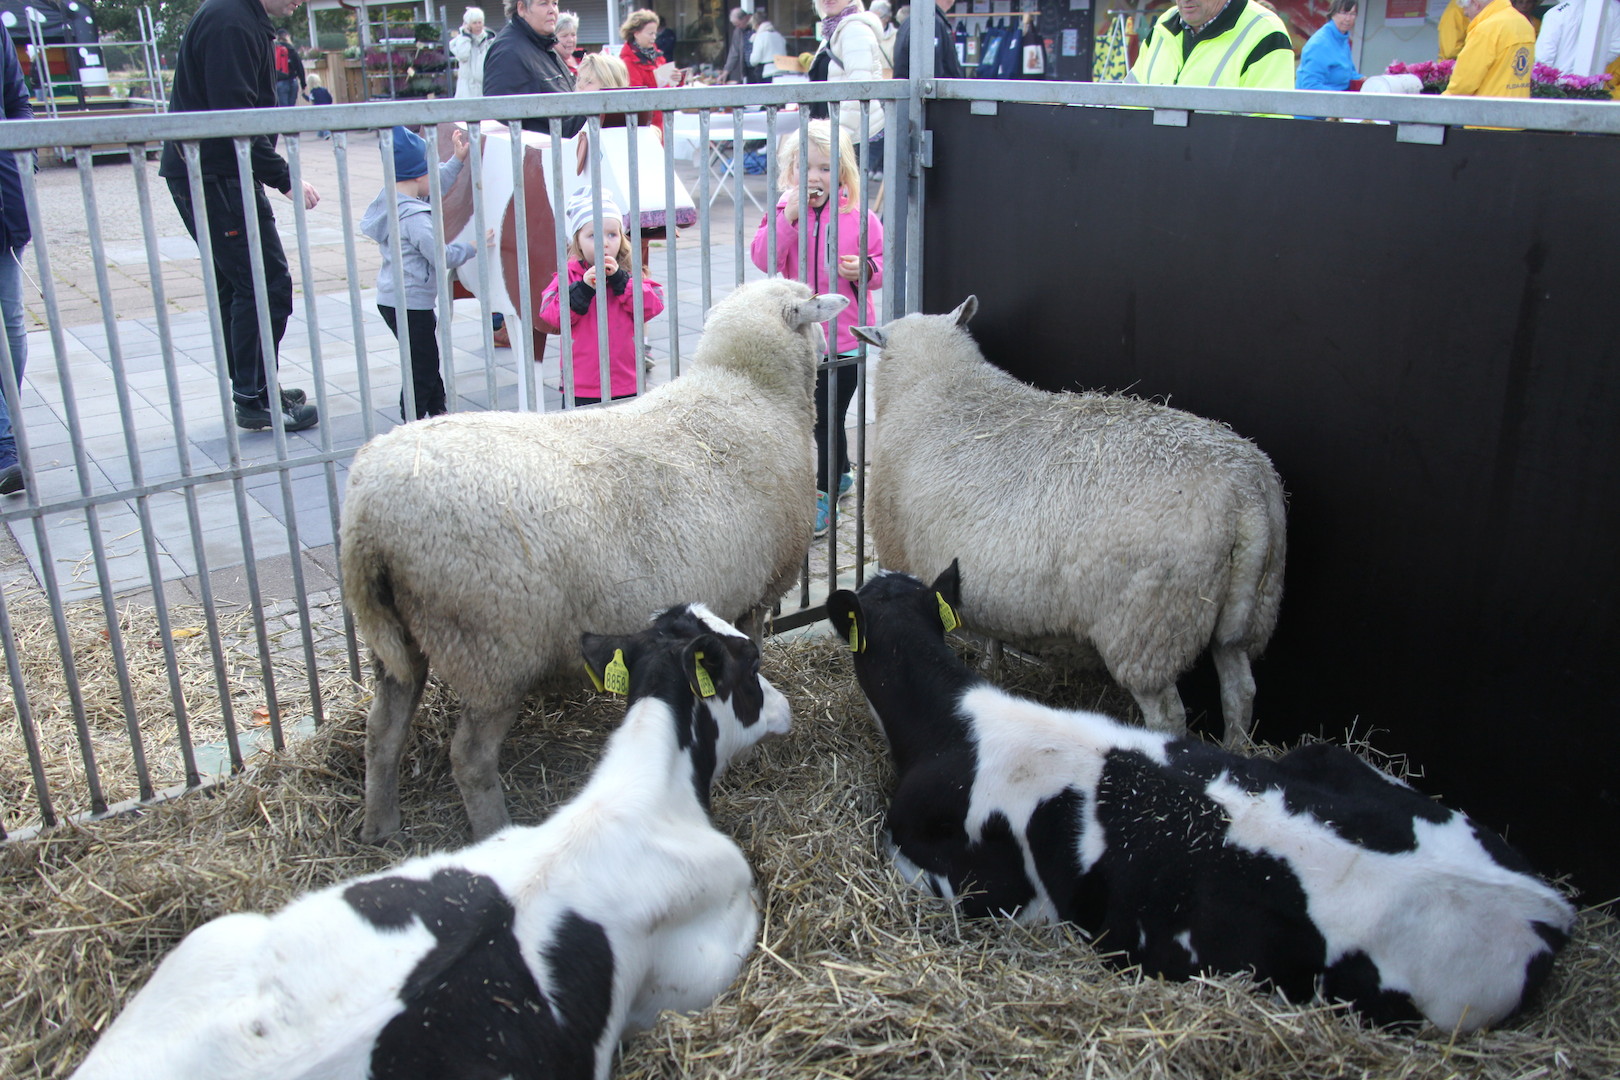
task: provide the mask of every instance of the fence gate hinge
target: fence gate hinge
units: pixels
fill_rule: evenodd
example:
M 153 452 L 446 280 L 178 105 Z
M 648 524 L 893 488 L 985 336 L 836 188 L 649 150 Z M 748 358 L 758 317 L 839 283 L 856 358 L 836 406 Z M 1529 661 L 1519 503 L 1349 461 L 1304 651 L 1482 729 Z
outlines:
M 933 134 L 932 130 L 924 130 L 921 134 L 918 156 L 922 167 L 927 168 L 932 167 L 932 156 Z
M 1162 109 L 1154 108 L 1153 113 L 1153 123 L 1157 126 L 1166 126 L 1187 127 L 1189 122 L 1189 111 L 1178 109 Z
M 994 116 L 998 114 L 998 105 L 996 101 L 975 100 L 970 102 L 970 115 L 979 115 Z

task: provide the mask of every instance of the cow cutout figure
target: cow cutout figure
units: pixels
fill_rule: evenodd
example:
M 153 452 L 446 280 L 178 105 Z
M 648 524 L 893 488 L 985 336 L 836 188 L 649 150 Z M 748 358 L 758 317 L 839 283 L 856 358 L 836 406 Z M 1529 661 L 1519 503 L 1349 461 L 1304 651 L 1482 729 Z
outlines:
M 1028 923 L 1066 921 L 1078 925 L 1104 953 L 1166 978 L 1250 971 L 1295 1001 L 1321 994 L 1350 1003 L 1376 1024 L 1430 1022 L 1443 1029 L 1470 1032 L 1519 1011 L 1548 973 L 1574 922 L 1574 911 L 1500 837 L 1332 744 L 1305 745 L 1274 760 L 1240 755 L 1194 739 L 1146 731 L 1095 713 L 1050 708 L 1000 691 L 958 659 L 943 639 L 961 591 L 956 562 L 929 587 L 909 575 L 882 572 L 856 592 L 838 591 L 828 599 L 829 621 L 851 647 L 857 679 L 889 743 L 897 777 L 887 822 L 897 865 L 908 879 L 976 916 L 1007 915 Z
M 650 1026 L 662 1010 L 701 1010 L 732 981 L 754 944 L 760 924 L 750 869 L 738 844 L 715 829 L 708 816 L 710 786 L 726 766 L 767 734 L 789 730 L 787 700 L 759 674 L 759 648 L 701 605 L 683 605 L 658 615 L 650 628 L 630 636 L 583 635 L 582 648 L 591 673 L 622 672 L 629 708 L 583 791 L 540 826 L 508 828 L 460 852 L 430 854 L 302 897 L 272 916 L 240 913 L 218 918 L 187 935 L 102 1036 L 74 1077 L 219 1078 L 605 1078 L 622 1034 Z

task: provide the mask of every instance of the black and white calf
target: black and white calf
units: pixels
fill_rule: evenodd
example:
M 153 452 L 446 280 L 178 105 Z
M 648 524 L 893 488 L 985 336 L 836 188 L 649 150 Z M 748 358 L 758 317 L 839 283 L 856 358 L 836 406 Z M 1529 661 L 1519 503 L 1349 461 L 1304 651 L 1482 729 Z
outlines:
M 707 815 L 710 785 L 732 759 L 767 733 L 789 729 L 787 700 L 759 674 L 759 651 L 750 640 L 700 606 L 682 606 L 657 616 L 651 628 L 628 637 L 583 636 L 586 665 L 601 680 L 628 692 L 629 710 L 585 788 L 539 827 L 510 827 L 463 851 L 430 855 L 305 896 L 273 916 L 233 913 L 188 934 L 101 1038 L 74 1076 L 81 1078 L 511 1078 L 607 1077 L 617 1042 L 626 1030 L 650 1026 L 660 1011 L 701 1009 L 731 982 L 755 942 L 759 923 L 748 864 L 736 843 L 716 830 Z
M 1310 745 L 1275 760 L 1246 757 L 1204 743 L 1129 726 L 1098 714 L 1049 708 L 996 689 L 959 661 L 943 639 L 960 586 L 955 562 L 931 587 L 902 574 L 879 574 L 856 593 L 841 590 L 828 599 L 830 622 L 850 643 L 859 682 L 888 739 L 898 779 L 887 819 L 899 866 L 908 877 L 975 915 L 1012 914 L 1027 922 L 1067 920 L 1079 925 L 1099 946 L 1154 974 L 1183 980 L 1196 973 L 1252 971 L 1297 1001 L 1321 992 L 1351 1003 L 1378 1024 L 1426 1019 L 1441 1028 L 1467 1031 L 1495 1023 L 1518 1010 L 1544 978 L 1573 924 L 1574 912 L 1502 839 L 1334 745 Z

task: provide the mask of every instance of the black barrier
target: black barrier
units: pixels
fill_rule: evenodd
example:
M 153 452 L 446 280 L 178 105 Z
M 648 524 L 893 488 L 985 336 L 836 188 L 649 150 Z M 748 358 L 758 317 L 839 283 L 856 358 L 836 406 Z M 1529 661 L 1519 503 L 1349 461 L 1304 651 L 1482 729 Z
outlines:
M 1268 655 L 1256 665 L 1258 736 L 1277 743 L 1316 733 L 1341 741 L 1351 727 L 1381 751 L 1409 756 L 1424 789 L 1506 834 L 1545 873 L 1569 873 L 1591 903 L 1620 896 L 1620 730 L 1608 701 L 1620 647 L 1620 230 L 1609 189 L 1620 170 L 1620 138 L 1452 129 L 1441 146 L 1397 143 L 1393 126 L 1193 114 L 1187 127 L 1155 126 L 1151 111 L 1002 104 L 995 115 L 971 115 L 967 101 L 931 104 L 934 165 L 927 173 L 924 310 L 946 312 L 970 292 L 982 302 L 972 329 L 991 360 L 1043 388 L 1126 390 L 1227 422 L 1271 454 L 1290 494 L 1288 567 L 1281 620 Z M 1196 672 L 1182 682 L 1190 711 L 1220 716 L 1212 678 Z

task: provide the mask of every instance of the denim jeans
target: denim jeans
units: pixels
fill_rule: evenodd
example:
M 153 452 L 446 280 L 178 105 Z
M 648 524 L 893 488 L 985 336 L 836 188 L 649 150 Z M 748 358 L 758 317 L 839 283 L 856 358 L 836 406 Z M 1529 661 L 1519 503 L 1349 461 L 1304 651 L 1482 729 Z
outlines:
M 20 390 L 27 358 L 27 338 L 25 329 L 22 299 L 22 270 L 20 261 L 25 247 L 0 249 L 0 313 L 3 317 L 14 370 Z M 18 458 L 11 420 L 11 407 L 16 403 L 10 403 L 0 393 L 0 469 L 17 463 Z

